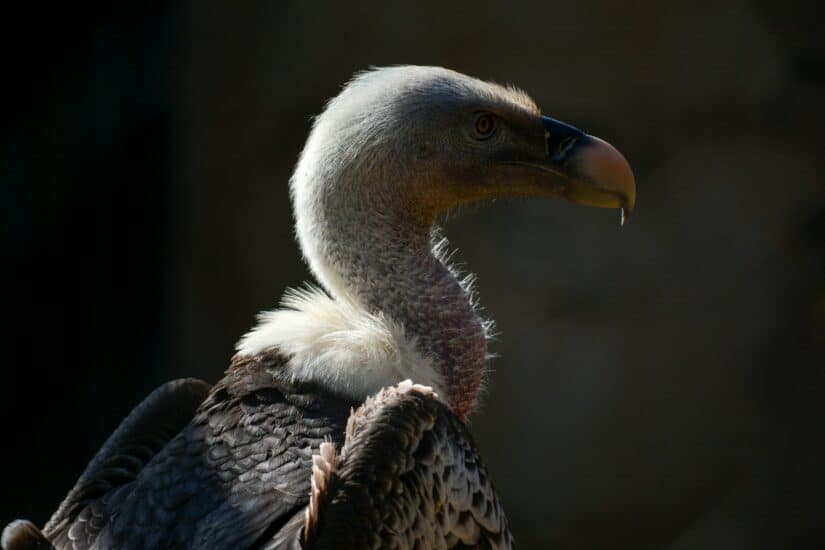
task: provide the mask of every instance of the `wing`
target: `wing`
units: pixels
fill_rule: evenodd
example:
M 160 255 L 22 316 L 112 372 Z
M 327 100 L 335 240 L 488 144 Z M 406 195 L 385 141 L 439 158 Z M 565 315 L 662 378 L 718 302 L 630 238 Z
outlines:
M 141 471 L 132 483 L 108 494 L 94 503 L 92 517 L 105 517 L 105 524 L 91 543 L 96 548 L 210 547 L 214 548 L 251 547 L 273 538 L 309 501 L 312 456 L 325 440 L 342 441 L 352 402 L 329 394 L 313 384 L 292 384 L 281 377 L 283 360 L 275 354 L 236 358 L 224 377 L 212 390 L 188 426 L 174 437 Z
M 337 455 L 332 443 L 325 444 L 314 458 L 311 501 L 306 511 L 302 536 L 305 547 L 313 549 L 336 548 L 512 548 L 513 540 L 493 486 L 467 428 L 429 389 L 407 381 L 369 398 L 349 419 L 345 445 Z
M 44 528 L 44 533 L 49 539 L 60 540 L 66 537 L 70 528 L 75 527 L 76 534 L 86 531 L 85 540 L 93 535 L 99 526 L 98 518 L 84 517 L 84 529 L 77 528 L 80 517 L 89 504 L 133 481 L 148 462 L 182 429 L 187 425 L 208 393 L 209 385 L 197 379 L 181 379 L 164 384 L 155 390 L 127 416 L 95 456 Z
M 222 380 L 211 389 L 203 382 L 192 380 L 173 381 L 156 390 L 123 421 L 82 475 L 42 532 L 29 522 L 17 521 L 4 530 L 3 543 L 16 548 L 31 548 L 42 544 L 59 548 L 247 547 L 266 544 L 298 525 L 292 520 L 309 502 L 312 457 L 324 441 L 343 442 L 347 418 L 355 403 L 331 394 L 315 384 L 290 384 L 282 356 L 271 353 L 250 357 L 236 357 Z M 296 541 L 296 537 L 284 535 L 284 541 Z

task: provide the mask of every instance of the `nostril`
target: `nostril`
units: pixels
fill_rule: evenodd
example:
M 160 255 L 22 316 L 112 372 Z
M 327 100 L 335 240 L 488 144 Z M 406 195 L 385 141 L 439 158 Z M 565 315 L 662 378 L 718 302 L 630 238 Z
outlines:
M 561 141 L 553 158 L 554 161 L 559 162 L 563 161 L 567 155 L 570 150 L 576 145 L 577 138 L 573 136 L 565 138 Z

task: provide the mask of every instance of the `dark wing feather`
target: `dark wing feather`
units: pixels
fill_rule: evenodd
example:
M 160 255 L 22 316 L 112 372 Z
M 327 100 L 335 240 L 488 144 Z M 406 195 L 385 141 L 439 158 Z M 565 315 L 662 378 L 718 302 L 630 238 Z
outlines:
M 211 391 L 190 422 L 153 456 L 131 481 L 107 491 L 85 505 L 52 540 L 56 547 L 127 548 L 183 547 L 214 548 L 247 547 L 265 544 L 306 505 L 309 499 L 312 456 L 325 440 L 342 441 L 347 418 L 354 402 L 336 397 L 313 384 L 292 384 L 284 380 L 283 359 L 275 354 L 236 358 L 224 377 Z
M 407 381 L 369 398 L 351 417 L 347 429 L 346 441 L 339 455 L 335 454 L 332 444 L 325 444 L 315 459 L 311 502 L 306 514 L 304 531 L 305 547 L 315 550 L 329 548 L 512 548 L 513 542 L 506 519 L 486 470 L 467 428 L 430 390 Z
M 306 518 L 306 508 L 302 507 L 299 511 L 292 516 L 289 520 L 277 529 L 271 537 L 267 536 L 260 545 L 254 547 L 257 550 L 304 550 L 302 535 Z
M 72 525 L 76 525 L 88 504 L 134 480 L 143 467 L 190 421 L 209 391 L 209 385 L 198 379 L 181 379 L 164 384 L 154 391 L 128 415 L 104 444 L 75 484 L 45 527 L 43 532 L 51 539 L 60 538 Z M 84 522 L 89 529 L 89 536 L 93 535 L 95 519 L 87 515 Z M 75 532 L 80 536 L 80 531 L 75 527 Z
M 237 358 L 192 416 L 208 387 L 200 381 L 178 381 L 159 388 L 127 418 L 100 451 L 43 531 L 56 548 L 151 548 L 160 547 L 203 548 L 370 548 L 461 547 L 510 548 L 513 542 L 497 497 L 466 427 L 428 389 L 407 382 L 381 392 L 350 415 L 354 403 L 313 384 L 288 382 L 281 356 L 270 354 Z M 25 525 L 7 532 L 12 539 L 36 545 L 46 541 L 35 530 L 29 534 Z M 340 457 L 334 447 L 343 443 Z

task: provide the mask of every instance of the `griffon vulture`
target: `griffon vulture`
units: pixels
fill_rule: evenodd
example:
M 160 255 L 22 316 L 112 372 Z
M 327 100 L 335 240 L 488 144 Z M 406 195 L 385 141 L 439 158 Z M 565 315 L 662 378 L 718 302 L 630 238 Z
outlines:
M 281 309 L 262 314 L 258 325 L 242 338 L 225 376 L 212 387 L 198 380 L 179 380 L 160 387 L 129 415 L 100 450 L 43 530 L 21 519 L 4 529 L 3 548 L 160 548 L 164 547 L 267 548 L 511 548 L 507 521 L 465 423 L 476 402 L 487 359 L 487 325 L 477 312 L 468 286 L 446 262 L 433 227 L 442 213 L 467 202 L 511 196 L 561 197 L 587 205 L 621 209 L 626 217 L 634 207 L 635 185 L 631 169 L 620 153 L 606 142 L 544 115 L 526 93 L 435 67 L 403 66 L 366 71 L 354 77 L 317 117 L 290 182 L 298 241 L 310 269 L 321 286 L 288 292 Z

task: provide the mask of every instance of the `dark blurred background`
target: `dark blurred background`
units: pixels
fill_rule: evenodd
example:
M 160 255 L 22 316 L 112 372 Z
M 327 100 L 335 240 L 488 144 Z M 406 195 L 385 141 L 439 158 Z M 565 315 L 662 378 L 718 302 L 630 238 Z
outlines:
M 599 0 L 486 4 L 427 0 L 404 6 L 334 2 L 171 2 L 89 15 L 72 5 L 4 15 L 2 22 L 3 112 L 0 139 L 0 229 L 3 295 L 2 472 L 1 524 L 20 516 L 44 523 L 107 435 L 150 390 L 175 376 L 217 380 L 258 310 L 274 307 L 286 286 L 298 286 L 308 275 L 292 237 L 287 181 L 309 128 L 309 120 L 355 71 L 377 64 L 434 64 L 525 88 L 547 113 L 612 141 L 632 161 L 638 181 L 638 211 L 627 227 L 619 228 L 618 213 L 557 202 L 505 201 L 452 216 L 446 228 L 461 261 L 479 275 L 482 303 L 500 330 L 489 388 L 471 424 L 522 548 L 807 548 L 825 540 L 825 148 L 825 25 L 818 3 L 722 0 L 715 3 Z

